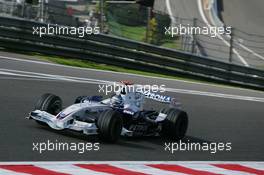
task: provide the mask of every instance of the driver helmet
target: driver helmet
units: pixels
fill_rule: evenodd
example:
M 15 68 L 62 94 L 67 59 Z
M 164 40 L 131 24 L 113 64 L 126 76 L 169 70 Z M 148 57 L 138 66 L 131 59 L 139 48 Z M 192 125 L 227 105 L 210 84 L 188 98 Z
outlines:
M 120 95 L 115 95 L 110 99 L 110 103 L 112 107 L 122 107 L 123 105 L 123 99 L 121 95 L 119 94 Z

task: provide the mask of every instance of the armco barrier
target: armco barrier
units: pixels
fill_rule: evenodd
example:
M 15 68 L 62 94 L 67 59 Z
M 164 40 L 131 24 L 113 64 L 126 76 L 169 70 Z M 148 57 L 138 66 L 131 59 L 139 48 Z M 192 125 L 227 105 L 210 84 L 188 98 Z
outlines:
M 32 34 L 33 30 L 32 28 L 38 26 L 45 26 L 45 24 L 18 19 L 14 19 L 0 17 L 0 47 L 3 47 L 11 49 L 31 51 L 54 55 L 58 55 L 68 57 L 73 57 L 81 59 L 85 59 L 101 63 L 111 64 L 128 68 L 148 71 L 170 75 L 179 75 L 179 74 L 196 78 L 200 78 L 248 86 L 256 88 L 263 89 L 264 85 L 264 71 L 256 69 L 225 63 L 194 55 L 176 51 L 171 49 L 167 49 L 142 43 L 101 34 L 99 35 L 88 35 L 83 38 L 79 38 L 76 36 L 68 36 L 48 35 L 41 37 Z

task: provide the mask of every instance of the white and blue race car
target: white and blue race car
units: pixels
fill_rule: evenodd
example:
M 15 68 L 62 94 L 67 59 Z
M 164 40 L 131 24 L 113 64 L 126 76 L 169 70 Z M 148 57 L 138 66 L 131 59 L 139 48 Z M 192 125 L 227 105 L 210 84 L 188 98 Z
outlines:
M 182 139 L 186 133 L 188 125 L 188 118 L 187 113 L 180 108 L 175 98 L 150 92 L 138 92 L 130 91 L 128 87 L 132 84 L 125 83 L 122 89 L 111 97 L 103 100 L 101 96 L 78 96 L 73 104 L 62 110 L 62 102 L 61 98 L 55 95 L 47 93 L 41 96 L 35 106 L 35 110 L 31 112 L 27 118 L 30 119 L 34 119 L 37 123 L 48 126 L 56 130 L 68 129 L 81 132 L 88 135 L 94 135 L 98 134 L 102 140 L 110 142 L 115 142 L 119 139 L 120 135 L 125 136 L 161 136 L 170 137 L 176 140 Z M 143 105 L 145 98 L 168 104 L 168 108 L 164 108 L 159 111 L 149 110 L 144 110 Z

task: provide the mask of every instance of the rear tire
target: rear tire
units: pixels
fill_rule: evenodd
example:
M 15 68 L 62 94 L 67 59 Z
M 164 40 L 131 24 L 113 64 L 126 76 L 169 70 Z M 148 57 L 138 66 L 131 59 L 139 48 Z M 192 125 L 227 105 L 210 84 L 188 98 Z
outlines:
M 62 101 L 60 97 L 53 94 L 45 93 L 47 94 L 43 94 L 37 102 L 35 106 L 35 110 L 39 110 L 47 112 L 53 115 L 57 115 L 62 109 Z M 46 125 L 45 123 L 40 121 L 36 120 L 36 122 L 42 125 Z
M 97 125 L 99 130 L 99 134 L 100 138 L 104 141 L 110 142 L 114 142 L 118 141 L 119 138 L 122 130 L 123 124 L 121 114 L 116 111 L 112 110 L 113 109 L 109 109 L 104 111 L 103 111 L 100 115 L 97 121 Z
M 188 116 L 186 112 L 178 109 L 170 108 L 169 109 L 165 109 L 163 110 L 167 115 L 167 116 L 162 125 L 162 134 L 166 135 L 164 136 L 168 136 L 171 138 L 176 139 L 174 140 L 179 140 L 184 138 L 187 131 L 188 125 Z

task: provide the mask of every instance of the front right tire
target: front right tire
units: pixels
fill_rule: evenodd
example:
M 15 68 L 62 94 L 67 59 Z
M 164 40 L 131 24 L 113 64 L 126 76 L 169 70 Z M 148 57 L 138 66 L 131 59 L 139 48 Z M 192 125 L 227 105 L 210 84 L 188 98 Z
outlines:
M 103 141 L 112 142 L 112 143 L 118 141 L 119 138 L 122 130 L 123 124 L 121 115 L 119 112 L 115 111 L 112 109 L 107 109 L 100 114 L 97 121 L 97 125 L 99 132 L 99 136 Z
M 47 112 L 53 115 L 57 115 L 62 109 L 62 101 L 60 97 L 53 94 L 47 93 L 42 95 L 35 105 L 35 110 L 39 110 Z M 40 121 L 36 120 L 36 122 L 42 125 L 45 125 L 45 123 Z

